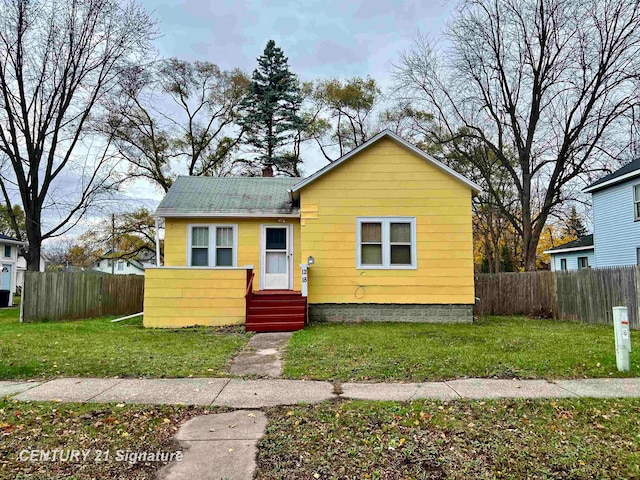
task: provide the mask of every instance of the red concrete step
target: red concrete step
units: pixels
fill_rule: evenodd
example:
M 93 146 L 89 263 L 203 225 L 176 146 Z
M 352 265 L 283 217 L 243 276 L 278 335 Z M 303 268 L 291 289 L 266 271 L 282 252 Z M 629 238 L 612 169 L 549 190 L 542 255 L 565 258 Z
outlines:
M 273 300 L 269 300 L 257 299 L 253 298 L 249 305 L 251 307 L 281 307 L 285 306 L 298 307 L 304 307 L 306 304 L 306 299 L 291 299 Z
M 245 326 L 245 331 L 258 332 L 266 332 L 289 331 L 295 331 L 300 330 L 304 328 L 304 321 L 292 323 L 290 322 L 280 322 L 258 323 L 251 323 L 247 322 Z
M 301 312 L 293 314 L 290 313 L 285 315 L 279 314 L 260 314 L 258 315 L 249 313 L 246 320 L 246 323 L 263 323 L 278 322 L 282 323 L 291 322 L 304 322 L 305 316 L 305 312 Z
M 249 315 L 261 315 L 265 314 L 278 315 L 286 316 L 290 314 L 296 314 L 305 313 L 306 309 L 304 304 L 301 305 L 279 304 L 275 305 L 266 305 L 260 306 L 250 305 L 248 312 Z

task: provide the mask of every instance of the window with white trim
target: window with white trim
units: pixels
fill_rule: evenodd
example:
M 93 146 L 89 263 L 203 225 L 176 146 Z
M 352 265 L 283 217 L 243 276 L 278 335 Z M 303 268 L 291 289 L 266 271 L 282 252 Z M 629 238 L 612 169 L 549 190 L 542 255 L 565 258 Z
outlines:
M 386 269 L 413 269 L 417 268 L 416 249 L 416 238 L 415 217 L 358 217 L 357 222 L 357 268 Z
M 236 225 L 195 225 L 190 227 L 189 237 L 190 241 L 189 248 L 189 266 L 230 267 L 236 266 L 237 237 L 236 233 L 237 229 Z
M 634 219 L 639 222 L 640 218 L 640 184 L 636 184 L 633 189 L 634 193 Z
M 119 271 L 123 271 L 124 269 L 124 262 L 123 260 L 119 260 L 117 266 L 117 270 Z

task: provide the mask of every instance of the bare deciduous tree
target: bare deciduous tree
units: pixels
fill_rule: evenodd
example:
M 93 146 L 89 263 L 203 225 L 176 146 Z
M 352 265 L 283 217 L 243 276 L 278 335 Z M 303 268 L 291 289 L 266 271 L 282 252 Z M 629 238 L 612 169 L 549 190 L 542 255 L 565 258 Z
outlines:
M 640 8 L 637 1 L 617 0 L 465 0 L 447 30 L 448 45 L 442 46 L 421 36 L 410 51 L 403 53 L 396 74 L 399 92 L 405 99 L 434 115 L 436 127 L 432 133 L 439 141 L 450 142 L 462 137 L 478 140 L 489 149 L 509 176 L 518 196 L 518 208 L 514 210 L 503 204 L 487 169 L 484 184 L 523 241 L 523 265 L 528 270 L 535 269 L 537 244 L 547 219 L 566 198 L 576 181 L 603 170 L 612 159 L 621 155 L 629 145 L 629 125 L 638 106 L 637 84 L 640 74 Z
M 140 64 L 147 52 L 154 33 L 154 23 L 143 9 L 134 3 L 125 4 L 114 0 L 5 0 L 0 3 L 0 160 L 4 161 L 0 179 L 0 188 L 10 212 L 16 199 L 23 205 L 26 219 L 26 236 L 29 246 L 26 256 L 28 270 L 38 270 L 42 240 L 61 235 L 73 227 L 101 195 L 117 187 L 119 182 L 108 142 L 94 140 L 92 121 L 102 102 L 119 82 L 121 72 L 131 64 Z M 18 232 L 16 218 L 12 217 L 14 228 Z
M 130 164 L 130 176 L 146 178 L 166 192 L 181 169 L 187 175 L 197 176 L 211 175 L 222 176 L 235 172 L 232 154 L 238 147 L 243 131 L 235 122 L 238 117 L 237 109 L 249 86 L 249 78 L 240 70 L 223 71 L 210 62 L 188 62 L 176 59 L 167 59 L 147 67 L 132 68 L 121 85 L 119 97 L 109 105 L 110 114 L 103 126 L 103 132 L 114 137 L 119 152 Z
M 319 81 L 307 95 L 311 106 L 306 116 L 311 119 L 307 128 L 307 136 L 314 139 L 326 159 L 331 162 L 365 142 L 370 137 L 377 132 L 379 127 L 372 116 L 381 98 L 381 92 L 376 81 L 369 77 L 365 79 L 357 77 L 344 81 L 333 79 Z

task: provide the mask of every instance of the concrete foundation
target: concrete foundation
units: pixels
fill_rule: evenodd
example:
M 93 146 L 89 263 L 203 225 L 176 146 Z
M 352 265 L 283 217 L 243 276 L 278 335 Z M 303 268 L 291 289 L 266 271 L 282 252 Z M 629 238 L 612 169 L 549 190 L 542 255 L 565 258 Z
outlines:
M 455 304 L 309 304 L 309 317 L 312 322 L 328 321 L 333 322 L 359 322 L 363 321 L 382 322 L 413 322 L 436 323 L 473 323 L 473 305 Z

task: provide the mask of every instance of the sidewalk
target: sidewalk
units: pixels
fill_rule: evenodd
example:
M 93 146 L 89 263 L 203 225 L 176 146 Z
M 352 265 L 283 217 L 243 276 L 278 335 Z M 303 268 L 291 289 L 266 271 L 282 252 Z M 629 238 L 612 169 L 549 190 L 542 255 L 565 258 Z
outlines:
M 411 383 L 353 383 L 333 384 L 328 382 L 275 379 L 253 380 L 218 378 L 146 379 L 120 379 L 64 378 L 41 383 L 12 381 L 0 381 L 0 397 L 12 395 L 14 399 L 26 401 L 94 402 L 99 403 L 109 402 L 147 404 L 174 404 L 226 406 L 236 408 L 258 408 L 301 403 L 315 403 L 340 398 L 351 399 L 407 401 L 417 399 L 438 399 L 443 400 L 466 399 L 590 397 L 595 398 L 640 397 L 640 378 L 564 380 L 549 381 L 543 380 L 468 379 L 439 382 Z

